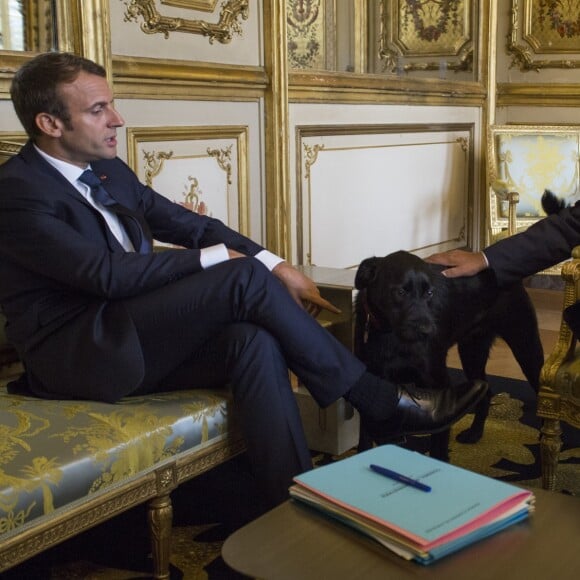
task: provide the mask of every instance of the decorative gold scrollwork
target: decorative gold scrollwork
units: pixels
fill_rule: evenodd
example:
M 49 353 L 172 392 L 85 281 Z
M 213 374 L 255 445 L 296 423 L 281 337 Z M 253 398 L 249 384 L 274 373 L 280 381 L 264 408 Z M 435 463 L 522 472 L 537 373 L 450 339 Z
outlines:
M 184 32 L 203 35 L 208 37 L 211 44 L 216 40 L 223 44 L 229 43 L 232 39 L 234 33 L 239 35 L 243 34 L 239 19 L 247 20 L 249 13 L 248 0 L 226 0 L 222 5 L 218 23 L 210 23 L 206 21 L 163 16 L 158 11 L 154 0 L 123 0 L 127 7 L 125 14 L 125 21 L 138 21 L 139 17 L 144 18 L 140 29 L 147 34 L 162 33 L 166 39 L 171 31 Z
M 325 148 L 324 144 L 317 144 L 310 146 L 304 142 L 304 150 L 306 155 L 305 164 L 305 178 L 308 179 L 310 178 L 310 170 L 311 166 L 315 163 L 318 157 L 319 152 Z
M 152 152 L 143 151 L 143 155 L 147 168 L 145 172 L 145 183 L 150 187 L 152 187 L 153 178 L 160 173 L 166 160 L 170 159 L 173 155 L 173 151 L 165 152 L 160 152 L 150 151 Z
M 207 151 L 208 155 L 215 158 L 220 168 L 226 172 L 227 179 L 227 183 L 230 184 L 233 182 L 231 177 L 232 173 L 231 157 L 232 147 L 231 145 L 224 149 L 216 149 L 208 148 Z
M 469 140 L 465 137 L 459 137 L 455 140 L 460 146 L 463 152 L 468 152 L 469 150 Z

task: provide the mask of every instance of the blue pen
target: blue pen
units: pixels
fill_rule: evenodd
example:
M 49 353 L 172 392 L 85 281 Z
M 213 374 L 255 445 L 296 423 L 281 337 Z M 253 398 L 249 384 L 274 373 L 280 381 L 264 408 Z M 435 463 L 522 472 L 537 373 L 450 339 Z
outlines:
M 384 476 L 426 492 L 431 492 L 431 487 L 420 482 L 381 466 L 373 464 L 371 464 L 370 469 Z

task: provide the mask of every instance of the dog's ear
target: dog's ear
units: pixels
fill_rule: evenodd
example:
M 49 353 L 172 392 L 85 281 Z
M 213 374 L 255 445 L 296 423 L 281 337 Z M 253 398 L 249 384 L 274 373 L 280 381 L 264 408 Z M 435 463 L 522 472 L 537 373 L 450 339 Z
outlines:
M 542 208 L 547 215 L 551 215 L 556 214 L 560 211 L 566 207 L 566 202 L 558 197 L 550 190 L 546 189 L 542 195 L 541 202 Z
M 359 290 L 366 288 L 375 277 L 380 258 L 372 257 L 373 258 L 368 258 L 362 261 L 359 266 L 355 278 L 355 288 Z

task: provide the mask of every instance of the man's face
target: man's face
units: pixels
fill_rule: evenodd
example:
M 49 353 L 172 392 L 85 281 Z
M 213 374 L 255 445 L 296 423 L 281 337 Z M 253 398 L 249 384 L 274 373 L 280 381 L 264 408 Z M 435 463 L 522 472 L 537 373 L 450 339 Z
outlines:
M 52 140 L 50 153 L 54 156 L 83 168 L 92 161 L 115 158 L 117 151 L 116 129 L 124 125 L 124 120 L 114 108 L 112 92 L 106 79 L 99 76 L 81 72 L 75 81 L 59 86 L 59 93 L 68 110 L 70 119 L 66 122 L 61 119 L 55 119 L 55 124 L 57 128 L 56 139 Z

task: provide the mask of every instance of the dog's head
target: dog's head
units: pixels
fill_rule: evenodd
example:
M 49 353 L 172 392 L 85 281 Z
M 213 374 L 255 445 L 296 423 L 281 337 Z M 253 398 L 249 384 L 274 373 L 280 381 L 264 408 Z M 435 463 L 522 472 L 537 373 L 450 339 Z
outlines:
M 365 313 L 378 329 L 395 332 L 400 340 L 407 342 L 425 341 L 432 337 L 436 331 L 435 308 L 437 299 L 435 278 L 436 274 L 423 260 L 406 251 L 399 251 L 383 257 L 374 257 L 366 259 L 359 266 L 355 279 L 355 286 L 359 291 L 358 301 Z

